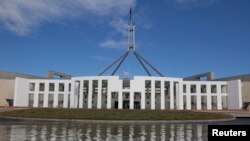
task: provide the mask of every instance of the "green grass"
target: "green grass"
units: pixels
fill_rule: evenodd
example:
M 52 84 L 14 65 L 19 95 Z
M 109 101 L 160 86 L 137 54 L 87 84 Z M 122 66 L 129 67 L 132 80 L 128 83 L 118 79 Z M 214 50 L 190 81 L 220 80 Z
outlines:
M 19 110 L 11 111 L 0 113 L 1 116 L 21 117 L 40 118 L 61 119 L 74 119 L 95 120 L 201 120 L 220 119 L 231 118 L 231 116 L 217 113 L 196 112 L 190 111 L 172 111 L 150 110 L 97 110 L 75 109 L 27 109 L 25 110 Z

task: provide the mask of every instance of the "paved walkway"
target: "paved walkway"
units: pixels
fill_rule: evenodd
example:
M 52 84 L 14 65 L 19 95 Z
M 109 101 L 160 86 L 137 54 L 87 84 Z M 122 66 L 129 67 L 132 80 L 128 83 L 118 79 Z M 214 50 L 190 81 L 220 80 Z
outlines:
M 246 117 L 250 118 L 250 110 L 202 110 L 198 112 L 207 112 L 220 113 L 233 115 L 235 117 Z

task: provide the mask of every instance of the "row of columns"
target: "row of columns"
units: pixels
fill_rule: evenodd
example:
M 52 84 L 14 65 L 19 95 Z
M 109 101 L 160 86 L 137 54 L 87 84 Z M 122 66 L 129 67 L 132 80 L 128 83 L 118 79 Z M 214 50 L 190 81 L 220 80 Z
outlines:
M 206 96 L 207 98 L 207 109 L 210 110 L 212 109 L 212 101 L 211 97 L 214 96 L 216 96 L 217 102 L 217 109 L 220 110 L 222 109 L 222 98 L 220 97 L 224 96 L 228 96 L 225 94 L 221 94 L 221 91 L 220 86 L 222 86 L 218 84 L 216 87 L 217 87 L 217 93 L 213 94 L 212 95 L 210 85 L 207 85 L 206 92 L 206 94 L 202 95 L 204 94 L 199 93 L 191 94 L 190 87 L 190 85 L 186 85 L 186 89 L 187 93 L 185 94 L 186 98 L 186 106 L 187 110 L 191 110 L 192 109 L 191 106 L 191 95 L 196 96 L 196 106 L 197 110 L 201 110 L 202 109 L 201 102 L 201 96 Z M 199 90 L 201 89 L 201 85 L 196 85 L 197 88 L 196 93 L 198 89 Z M 179 100 L 182 101 L 184 100 Z M 182 105 L 181 107 L 183 107 Z M 183 99 L 183 96 L 182 97 Z
M 35 90 L 34 92 L 30 92 L 30 93 L 34 93 L 34 100 L 33 107 L 38 107 L 39 105 L 39 94 L 42 94 L 43 96 L 43 107 L 48 108 L 49 106 L 49 94 L 51 93 L 53 96 L 53 108 L 57 108 L 58 106 L 59 94 L 61 95 L 62 93 L 63 97 L 63 108 L 68 108 L 68 99 L 70 98 L 69 95 L 69 83 L 64 83 L 64 90 L 65 91 L 61 92 L 58 91 L 59 87 L 59 82 L 54 82 L 54 91 L 52 92 L 49 91 L 49 83 L 45 83 L 45 87 L 43 92 L 40 92 L 39 89 L 39 83 L 35 83 Z
M 68 101 L 70 97 L 71 108 L 84 108 L 83 105 L 83 81 L 75 81 L 71 86 L 71 90 L 73 90 L 73 94 L 71 94 L 71 97 L 68 96 L 69 92 L 69 82 L 64 84 L 65 88 L 63 92 L 58 92 L 59 86 L 59 82 L 55 82 L 54 85 L 55 87 L 53 92 L 49 92 L 49 83 L 45 83 L 44 93 L 39 91 L 39 83 L 35 83 L 34 100 L 33 107 L 38 107 L 39 103 L 39 94 L 43 94 L 43 107 L 49 107 L 49 93 L 53 94 L 53 107 L 56 108 L 58 107 L 58 99 L 59 99 L 58 95 L 63 93 L 63 108 L 68 108 Z M 183 91 L 182 90 L 181 84 L 172 82 L 174 81 L 170 81 L 170 109 L 183 109 L 183 95 L 178 93 Z M 212 104 L 211 106 L 212 101 L 211 97 L 216 95 L 217 103 L 217 109 L 220 110 L 222 109 L 222 96 L 226 96 L 226 94 L 221 94 L 221 88 L 220 90 L 221 85 L 217 84 L 216 94 L 212 94 L 211 91 L 210 85 L 207 85 L 206 94 L 203 95 L 207 97 L 207 109 L 212 109 Z M 190 89 L 190 85 L 186 85 L 186 109 L 191 110 L 191 97 L 192 95 L 196 96 L 196 106 L 197 110 L 202 110 L 201 99 L 202 94 L 199 93 L 191 94 Z M 119 90 L 118 93 L 118 109 L 123 109 L 123 92 L 128 92 L 130 96 L 129 97 L 130 103 L 129 108 L 134 110 L 134 94 L 135 92 L 131 90 L 127 91 Z M 98 81 L 97 102 L 97 109 L 105 108 L 102 105 L 102 97 L 103 99 L 102 90 L 102 81 L 100 80 Z M 87 108 L 92 110 L 93 81 L 89 79 L 88 98 L 88 103 Z M 164 81 L 161 81 L 161 90 L 160 109 L 165 110 L 165 94 L 164 90 L 165 86 Z M 151 81 L 151 109 L 155 109 L 155 81 Z M 141 97 L 140 103 L 141 109 L 145 109 L 146 106 L 145 101 L 145 85 L 143 89 L 140 93 Z M 111 103 L 112 101 L 111 96 L 111 92 L 109 89 L 107 92 L 107 109 L 111 109 Z M 196 92 L 201 89 L 201 85 L 196 85 Z M 174 98 L 174 87 L 176 92 L 176 101 Z
M 218 110 L 222 110 L 222 96 L 227 96 L 226 94 L 220 95 L 211 94 L 201 95 L 185 95 L 187 94 L 183 95 L 186 96 L 186 108 L 187 110 L 191 110 L 192 109 L 191 106 L 191 96 L 195 96 L 196 98 L 196 106 L 197 110 L 202 110 L 202 106 L 201 104 L 202 102 L 201 97 L 204 96 L 206 97 L 206 106 L 208 107 L 205 107 L 209 110 L 213 109 L 212 108 L 212 96 L 215 96 L 216 98 L 216 107 Z
M 141 109 L 145 109 L 146 105 L 145 100 L 145 85 L 142 90 L 138 92 L 139 91 L 133 91 L 132 89 L 128 90 L 123 90 L 121 89 L 117 91 L 113 91 L 118 93 L 118 109 L 123 109 L 123 92 L 125 92 L 129 93 L 129 99 L 130 103 L 129 105 L 129 109 L 134 109 L 134 93 L 137 92 L 141 94 L 141 98 L 140 103 Z M 79 81 L 75 81 L 71 89 L 73 90 L 71 96 L 71 108 L 86 108 L 84 107 L 83 106 L 83 89 L 84 83 L 83 85 L 83 80 Z M 180 104 L 182 105 L 182 101 L 179 101 L 180 97 L 179 96 L 179 89 L 181 89 L 179 84 L 177 82 L 176 84 L 172 81 L 168 81 L 170 82 L 170 110 L 175 109 L 175 100 L 176 102 L 176 108 L 178 109 L 182 109 L 182 106 L 177 106 Z M 88 103 L 87 107 L 88 109 L 92 109 L 92 105 L 93 87 L 93 80 L 88 80 L 88 95 L 87 99 Z M 106 107 L 102 107 L 102 80 L 98 80 L 97 102 L 97 109 L 105 108 Z M 161 97 L 160 104 L 161 102 L 160 109 L 164 110 L 165 108 L 165 90 L 164 92 L 165 86 L 165 81 L 161 81 L 161 94 L 160 92 Z M 151 109 L 155 109 L 156 108 L 155 101 L 155 81 L 152 80 L 151 83 Z M 107 109 L 111 109 L 112 107 L 112 99 L 111 92 L 108 88 L 107 91 Z M 174 99 L 174 89 L 175 87 L 176 94 L 176 99 Z M 176 86 L 174 87 L 175 84 Z

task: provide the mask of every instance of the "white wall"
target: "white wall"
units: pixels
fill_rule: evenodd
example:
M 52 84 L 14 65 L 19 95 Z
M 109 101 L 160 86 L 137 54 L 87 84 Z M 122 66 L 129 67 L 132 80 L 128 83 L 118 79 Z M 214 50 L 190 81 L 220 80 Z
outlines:
M 227 82 L 228 86 L 228 109 L 241 109 L 242 107 L 242 98 L 241 85 L 241 81 L 239 80 L 232 80 L 234 81 L 229 81 Z
M 120 96 L 118 98 L 119 101 L 118 104 L 119 109 L 122 109 L 122 96 L 121 96 L 123 92 L 130 92 L 130 109 L 134 109 L 134 93 L 137 92 L 141 93 L 141 109 L 145 109 L 145 80 L 149 80 L 152 82 L 151 97 L 151 109 L 155 109 L 154 101 L 155 97 L 154 91 L 155 84 L 154 86 L 155 81 L 161 81 L 161 109 L 164 110 L 165 109 L 164 86 L 164 82 L 166 81 L 170 82 L 170 109 L 175 109 L 183 110 L 183 96 L 186 95 L 186 106 L 188 110 L 191 110 L 191 96 L 196 96 L 196 108 L 194 109 L 200 110 L 202 109 L 201 100 L 201 96 L 207 96 L 207 108 L 208 110 L 212 109 L 211 104 L 211 97 L 216 96 L 217 102 L 216 109 L 221 110 L 222 106 L 221 96 L 228 96 L 228 101 L 229 109 L 239 109 L 242 107 L 241 88 L 241 82 L 237 80 L 238 81 L 231 81 L 227 82 L 223 81 L 184 81 L 180 78 L 158 77 L 139 76 L 135 76 L 130 82 L 130 89 L 122 89 L 123 81 L 117 76 L 91 76 L 89 77 L 74 77 L 70 80 L 60 80 L 38 79 L 29 79 L 17 78 L 15 82 L 16 83 L 15 92 L 14 106 L 28 106 L 28 93 L 34 93 L 34 107 L 38 106 L 38 94 L 44 94 L 44 103 L 43 107 L 48 107 L 48 94 L 54 94 L 54 101 L 53 106 L 54 108 L 58 107 L 58 94 L 64 94 L 64 100 L 63 107 L 68 109 L 68 98 L 70 98 L 70 108 L 78 108 L 78 100 L 79 103 L 79 108 L 87 108 L 80 105 L 83 105 L 83 100 L 79 100 L 83 98 L 83 96 L 81 96 L 83 84 L 82 85 L 83 80 L 87 80 L 91 82 L 94 80 L 98 80 L 98 95 L 97 102 L 99 106 L 102 105 L 101 86 L 101 80 L 108 80 L 107 101 L 107 108 L 110 109 L 111 107 L 111 92 L 118 92 Z M 66 88 L 61 93 L 58 89 L 59 83 L 64 83 Z M 221 85 L 227 85 L 228 93 L 221 93 Z M 52 92 L 49 91 L 49 83 L 55 83 L 55 90 Z M 174 100 L 173 96 L 175 82 L 176 84 L 176 106 L 174 106 Z M 29 83 L 35 83 L 35 91 L 29 91 Z M 45 83 L 45 91 L 39 91 L 39 83 Z M 196 85 L 196 93 L 190 93 L 190 85 Z M 88 108 L 92 108 L 92 96 L 88 96 Z M 216 93 L 211 93 L 211 86 L 216 84 L 217 88 Z M 201 93 L 200 89 L 202 85 L 206 85 L 206 93 Z M 183 93 L 183 84 L 187 85 L 186 86 L 186 93 Z M 89 95 L 92 89 L 92 84 L 89 83 Z M 71 86 L 71 92 L 68 91 L 68 86 L 70 82 Z M 77 83 L 81 86 L 79 90 L 76 87 Z M 70 94 L 70 97 L 67 95 Z
M 14 97 L 14 106 L 23 107 L 28 107 L 28 101 L 29 97 L 28 93 L 29 87 L 29 81 L 28 79 L 20 78 L 17 77 L 15 80 L 15 84 Z

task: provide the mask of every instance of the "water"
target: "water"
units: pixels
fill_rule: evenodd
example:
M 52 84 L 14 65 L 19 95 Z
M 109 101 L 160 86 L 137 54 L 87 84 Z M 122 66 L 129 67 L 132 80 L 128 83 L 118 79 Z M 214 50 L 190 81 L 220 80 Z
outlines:
M 125 140 L 134 141 L 153 140 L 166 141 L 172 141 L 176 140 L 181 141 L 207 141 L 207 132 L 208 124 L 159 124 L 161 123 L 153 124 L 121 124 L 123 123 L 117 124 L 99 123 L 95 123 L 87 124 L 89 123 L 55 122 L 49 122 L 29 121 L 31 122 L 23 121 L 3 119 L 0 119 L 0 140 L 19 140 L 17 141 L 26 140 L 77 140 L 83 140 L 90 141 L 94 140 L 119 141 Z M 234 121 L 213 123 L 214 124 L 250 124 L 250 118 L 244 119 L 238 119 Z

